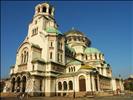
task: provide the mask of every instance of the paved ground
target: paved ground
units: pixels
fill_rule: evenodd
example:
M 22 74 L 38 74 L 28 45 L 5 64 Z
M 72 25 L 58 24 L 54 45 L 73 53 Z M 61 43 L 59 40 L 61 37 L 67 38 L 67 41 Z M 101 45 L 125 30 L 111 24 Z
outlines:
M 28 100 L 133 100 L 133 96 L 113 96 L 109 97 L 96 97 L 92 98 L 88 97 L 78 98 L 74 98 L 60 97 L 32 97 L 27 99 Z M 19 100 L 15 97 L 3 97 L 5 98 L 1 98 L 1 100 Z M 26 99 L 22 99 L 25 100 L 26 100 Z

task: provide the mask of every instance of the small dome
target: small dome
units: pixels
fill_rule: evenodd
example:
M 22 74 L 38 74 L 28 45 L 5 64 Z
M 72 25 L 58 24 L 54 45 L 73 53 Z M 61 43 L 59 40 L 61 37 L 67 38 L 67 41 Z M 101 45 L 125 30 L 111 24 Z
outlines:
M 87 47 L 84 52 L 84 53 L 88 54 L 97 53 L 101 53 L 98 49 L 90 47 Z
M 66 35 L 82 35 L 83 37 L 84 33 L 80 32 L 80 31 L 73 28 L 67 32 L 63 33 Z

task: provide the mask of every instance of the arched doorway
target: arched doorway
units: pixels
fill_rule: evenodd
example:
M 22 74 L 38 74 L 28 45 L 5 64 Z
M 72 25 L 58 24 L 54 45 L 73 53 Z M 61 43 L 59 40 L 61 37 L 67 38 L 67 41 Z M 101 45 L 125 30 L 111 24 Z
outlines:
M 86 91 L 86 83 L 85 76 L 81 75 L 79 78 L 79 91 Z
M 65 80 L 63 83 L 63 89 L 66 90 L 67 90 L 67 82 Z
M 14 77 L 11 81 L 12 85 L 12 90 L 10 91 L 14 92 L 15 90 L 15 79 Z
M 20 81 L 21 83 L 20 77 L 17 77 L 17 92 L 20 92 Z
M 26 76 L 23 76 L 22 79 L 22 92 L 25 92 L 26 88 Z
M 58 90 L 62 90 L 62 83 L 60 81 L 58 84 Z
M 69 90 L 73 90 L 73 82 L 71 81 L 69 81 Z
M 67 82 L 65 80 L 63 83 L 63 88 L 65 92 L 67 89 Z M 64 91 L 63 96 L 66 96 L 66 92 L 65 93 Z

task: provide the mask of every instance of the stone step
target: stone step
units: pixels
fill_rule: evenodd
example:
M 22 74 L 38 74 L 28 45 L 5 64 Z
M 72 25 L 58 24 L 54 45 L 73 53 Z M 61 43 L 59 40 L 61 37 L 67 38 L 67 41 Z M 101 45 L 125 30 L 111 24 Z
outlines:
M 5 92 L 7 93 L 0 93 L 1 97 L 14 97 L 18 94 L 10 92 Z

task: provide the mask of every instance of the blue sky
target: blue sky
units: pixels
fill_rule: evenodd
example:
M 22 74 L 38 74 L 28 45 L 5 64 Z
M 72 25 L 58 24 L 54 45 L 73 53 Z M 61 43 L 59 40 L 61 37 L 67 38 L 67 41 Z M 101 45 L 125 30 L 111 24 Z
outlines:
M 51 1 L 50 4 L 54 5 L 55 9 L 55 18 L 59 26 L 59 29 L 62 33 L 67 31 L 73 27 L 85 33 L 87 37 L 91 39 L 92 43 L 92 47 L 96 47 L 97 48 L 104 53 L 106 61 L 112 66 L 113 74 L 114 76 L 118 76 L 119 74 L 123 77 L 127 77 L 129 74 L 133 74 L 133 19 L 133 2 L 131 1 Z M 2 1 L 1 6 L 1 76 L 4 77 L 8 77 L 9 75 L 9 70 L 10 66 L 15 64 L 16 57 L 16 53 L 17 49 L 24 39 L 27 34 L 28 30 L 28 25 L 30 22 L 33 16 L 34 12 L 34 8 L 37 4 L 43 2 L 41 1 Z

